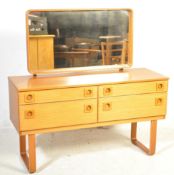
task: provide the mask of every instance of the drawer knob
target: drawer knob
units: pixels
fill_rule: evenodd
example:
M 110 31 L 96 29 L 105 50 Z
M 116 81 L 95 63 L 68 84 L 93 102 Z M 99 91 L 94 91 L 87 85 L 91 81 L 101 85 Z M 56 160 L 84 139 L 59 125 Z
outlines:
M 27 94 L 25 97 L 25 101 L 26 103 L 30 103 L 34 101 L 34 95 L 32 94 Z
M 28 94 L 26 98 L 28 101 L 32 100 L 33 96 L 30 94 L 29 95 Z
M 28 111 L 26 111 L 25 114 L 25 119 L 30 119 L 34 118 L 34 111 L 30 110 Z
M 84 92 L 86 98 L 87 97 L 94 95 L 93 94 L 93 90 L 91 89 L 85 89 L 85 94 Z
M 104 88 L 104 95 L 110 95 L 112 92 L 112 88 Z
M 108 111 L 112 109 L 112 103 L 107 102 L 109 103 L 104 103 L 103 105 L 103 109 L 104 111 Z
M 163 103 L 163 99 L 161 98 L 156 98 L 155 101 L 155 105 L 158 106 L 162 105 Z
M 92 111 L 93 109 L 92 105 L 85 105 L 85 113 L 93 112 Z
M 157 90 L 164 90 L 164 84 L 160 83 L 157 83 Z

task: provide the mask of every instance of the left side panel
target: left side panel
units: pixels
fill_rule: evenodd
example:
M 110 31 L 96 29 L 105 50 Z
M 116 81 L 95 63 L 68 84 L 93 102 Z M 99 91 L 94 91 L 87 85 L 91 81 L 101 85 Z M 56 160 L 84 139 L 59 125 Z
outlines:
M 9 99 L 10 115 L 10 119 L 18 132 L 19 132 L 19 127 L 20 129 L 19 122 L 19 101 L 18 92 L 16 88 L 10 79 L 10 77 L 8 81 L 9 83 Z

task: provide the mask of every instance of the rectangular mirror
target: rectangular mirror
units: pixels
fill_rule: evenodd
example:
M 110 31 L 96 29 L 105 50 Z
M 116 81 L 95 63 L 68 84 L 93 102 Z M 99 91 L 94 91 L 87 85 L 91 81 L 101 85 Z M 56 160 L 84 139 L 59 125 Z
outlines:
M 47 72 L 61 70 L 75 70 L 80 68 L 81 70 L 93 67 L 95 68 L 103 66 L 107 67 L 111 66 L 132 65 L 132 11 L 129 9 L 96 9 L 98 10 L 90 9 L 83 10 L 29 10 L 26 15 L 27 40 L 28 60 L 28 71 L 33 74 L 46 71 Z

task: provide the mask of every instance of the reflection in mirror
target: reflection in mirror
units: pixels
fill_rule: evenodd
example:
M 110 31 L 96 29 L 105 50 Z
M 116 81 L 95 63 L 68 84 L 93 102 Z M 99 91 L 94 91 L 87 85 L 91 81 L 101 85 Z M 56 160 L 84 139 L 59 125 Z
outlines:
M 45 70 L 58 68 L 81 67 L 104 65 L 123 64 L 130 64 L 129 59 L 129 33 L 130 29 L 129 20 L 129 10 L 83 10 L 81 11 L 31 11 L 27 14 L 28 34 L 28 48 L 29 70 Z

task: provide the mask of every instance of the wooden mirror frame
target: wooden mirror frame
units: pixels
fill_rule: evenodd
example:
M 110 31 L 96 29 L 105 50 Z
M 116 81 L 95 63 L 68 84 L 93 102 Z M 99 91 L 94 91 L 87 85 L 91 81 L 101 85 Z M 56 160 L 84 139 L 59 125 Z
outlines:
M 27 11 L 26 14 L 26 35 L 27 53 L 27 62 L 28 72 L 34 75 L 41 74 L 48 74 L 67 73 L 75 73 L 80 72 L 80 73 L 84 72 L 89 72 L 93 71 L 93 72 L 101 70 L 110 69 L 121 69 L 129 67 L 131 67 L 133 63 L 133 13 L 132 9 L 124 9 L 111 8 L 107 9 L 32 9 Z M 55 69 L 39 70 L 33 70 L 30 65 L 32 64 L 32 60 L 30 59 L 29 52 L 29 35 L 28 18 L 28 14 L 30 14 L 32 12 L 55 12 L 53 11 L 61 12 L 68 11 L 66 12 L 85 11 L 102 11 L 112 11 L 123 10 L 128 11 L 129 15 L 129 23 L 128 46 L 128 56 L 129 54 L 128 64 L 116 65 L 105 65 L 93 66 L 81 67 L 59 68 Z

